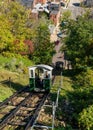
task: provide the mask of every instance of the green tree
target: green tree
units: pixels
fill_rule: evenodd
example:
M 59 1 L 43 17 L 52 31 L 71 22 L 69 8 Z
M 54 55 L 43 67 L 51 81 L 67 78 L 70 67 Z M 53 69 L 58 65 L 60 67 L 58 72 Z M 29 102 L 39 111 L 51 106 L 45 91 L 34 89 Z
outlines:
M 70 22 L 71 20 L 71 11 L 67 10 L 68 11 L 62 12 L 62 15 L 60 19 L 60 29 L 62 30 L 67 28 L 69 20 Z
M 79 115 L 78 122 L 79 120 L 79 126 L 83 129 L 88 130 L 92 130 L 93 128 L 93 105 L 90 105 L 90 106 L 84 109 L 83 110 Z
M 71 16 L 71 12 L 72 11 L 68 10 L 64 12 L 63 12 L 61 17 L 61 21 L 69 21 L 69 20 Z
M 68 35 L 66 39 L 66 43 L 65 41 L 67 51 L 67 55 L 70 61 L 71 59 L 72 63 L 72 66 L 75 68 L 84 68 L 88 66 L 93 66 L 93 19 L 91 19 L 89 14 L 85 13 L 87 14 L 82 15 L 84 16 L 79 16 L 77 20 L 75 22 L 74 20 L 70 22 L 69 23 L 68 29 L 69 31 Z
M 45 18 L 41 18 L 38 22 L 38 24 L 36 26 L 35 33 L 36 31 L 35 35 L 34 44 L 34 49 L 35 47 L 34 51 L 33 58 L 35 62 L 35 63 L 39 64 L 38 63 L 50 64 L 52 59 L 53 51 L 54 45 L 53 47 L 54 44 L 50 42 L 50 35 L 48 27 L 48 24 Z

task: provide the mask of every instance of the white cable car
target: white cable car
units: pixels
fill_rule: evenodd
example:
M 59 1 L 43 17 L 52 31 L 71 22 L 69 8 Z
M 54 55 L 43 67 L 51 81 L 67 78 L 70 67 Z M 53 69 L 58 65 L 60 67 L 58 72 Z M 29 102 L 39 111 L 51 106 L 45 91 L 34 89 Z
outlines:
M 29 82 L 30 90 L 33 91 L 33 90 L 38 91 L 50 91 L 50 90 L 52 83 L 52 73 L 53 67 L 52 67 L 48 65 L 40 64 L 41 65 L 37 65 L 30 67 L 29 68 Z

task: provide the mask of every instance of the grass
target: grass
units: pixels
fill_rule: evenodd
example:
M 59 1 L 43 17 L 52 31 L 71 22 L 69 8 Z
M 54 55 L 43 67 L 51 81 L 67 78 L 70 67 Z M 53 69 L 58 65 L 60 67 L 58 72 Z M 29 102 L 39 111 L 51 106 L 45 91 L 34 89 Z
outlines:
M 6 80 L 10 78 L 9 77 L 17 78 L 19 74 L 15 72 L 10 72 L 12 71 L 6 70 L 1 68 L 0 71 L 0 81 Z
M 87 111 L 87 109 L 85 108 L 87 108 L 91 105 L 93 104 L 92 99 L 91 101 L 92 97 L 93 87 L 92 85 L 88 86 L 84 86 L 80 85 L 78 87 L 76 82 L 74 82 L 75 78 L 73 77 L 78 75 L 77 71 L 74 70 L 70 71 L 65 71 L 64 70 L 63 75 L 61 78 L 60 75 L 56 77 L 56 83 L 53 87 L 51 93 L 52 93 L 52 97 L 51 95 L 53 101 L 56 100 L 57 93 L 57 89 L 60 85 L 61 86 L 61 89 L 59 97 L 59 101 L 56 113 L 56 118 L 55 125 L 57 128 L 54 130 L 68 130 L 79 129 L 79 127 L 83 128 L 82 125 L 83 126 L 81 121 L 81 126 L 78 124 L 80 124 L 80 122 L 78 122 L 78 119 L 80 112 L 81 114 L 83 109 Z M 83 85 L 84 83 L 85 76 L 83 76 L 81 74 L 83 81 Z M 62 79 L 62 87 L 60 84 L 60 80 Z M 59 126 L 56 122 L 57 122 L 60 121 Z M 86 118 L 86 119 L 83 120 L 87 120 L 87 116 L 85 114 Z M 79 85 L 79 80 L 77 80 L 77 81 Z M 63 122 L 62 126 L 61 123 L 61 122 Z M 84 125 L 86 124 L 84 121 L 83 123 L 85 123 Z M 89 77 L 89 74 L 88 75 Z
M 73 86 L 72 78 L 71 80 L 73 73 L 71 76 L 71 72 L 66 73 L 68 72 L 65 73 L 67 74 L 63 73 L 62 77 L 59 73 L 59 76 L 57 73 L 56 77 L 53 87 L 51 89 L 51 97 L 52 101 L 56 101 L 57 93 L 57 91 L 59 87 L 61 88 L 59 96 L 59 100 L 57 109 L 56 113 L 55 128 L 56 126 L 55 130 L 72 130 L 71 126 L 66 122 L 64 121 L 63 116 L 63 109 L 62 111 L 64 104 L 65 100 L 68 98 L 67 95 L 67 93 L 72 92 L 73 92 L 73 89 L 72 84 Z
M 11 72 L 7 70 L 3 69 L 0 69 L 0 82 L 4 81 L 9 80 L 9 77 L 11 77 L 11 82 L 7 81 L 8 82 L 4 82 L 0 84 L 0 102 L 1 102 L 10 96 L 15 92 L 17 91 L 28 84 L 29 80 L 28 82 L 28 74 L 19 74 L 16 72 Z
M 51 93 L 57 93 L 58 88 L 60 87 L 61 88 L 60 95 L 62 96 L 66 96 L 66 92 L 68 92 L 69 90 L 69 92 L 73 91 L 72 85 L 73 85 L 71 78 L 72 77 L 61 75 L 63 76 L 59 75 L 57 76 L 56 77 L 53 87 L 51 89 Z
M 34 65 L 33 64 L 27 57 L 23 57 L 18 55 L 18 57 L 5 57 L 1 55 L 0 56 L 0 82 L 1 82 L 5 80 L 9 80 L 9 76 L 11 79 L 11 84 L 8 82 L 0 83 L 0 102 L 1 102 L 5 99 L 12 95 L 15 91 L 17 91 L 28 84 L 28 66 Z
M 0 85 L 0 102 L 1 102 L 7 98 L 11 95 L 13 94 L 14 90 L 9 88 L 9 87 L 6 86 L 8 85 Z
M 15 63 L 17 65 L 21 63 L 25 65 L 26 67 L 29 66 L 33 65 L 34 64 L 30 61 L 32 60 L 30 60 L 26 57 L 20 57 L 22 56 L 16 57 L 11 57 L 7 58 L 9 57 L 5 57 L 1 55 L 0 56 L 0 68 L 2 68 L 6 66 L 7 64 L 11 64 Z

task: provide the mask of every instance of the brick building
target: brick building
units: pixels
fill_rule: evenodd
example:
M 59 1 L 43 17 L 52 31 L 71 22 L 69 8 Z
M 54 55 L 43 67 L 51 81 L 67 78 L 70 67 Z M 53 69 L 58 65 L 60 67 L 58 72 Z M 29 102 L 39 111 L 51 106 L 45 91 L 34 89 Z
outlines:
M 55 3 L 51 3 L 49 7 L 50 13 L 50 19 L 54 22 L 55 26 L 59 21 L 60 17 L 60 5 Z
M 52 11 L 50 14 L 50 18 L 56 26 L 57 23 L 59 23 L 60 16 L 60 12 L 58 11 Z
M 39 3 L 44 4 L 48 1 L 46 0 L 33 0 L 33 4 L 34 6 Z
M 46 0 L 35 0 L 34 2 L 37 2 L 35 3 L 34 3 L 34 7 L 31 13 L 32 13 L 33 18 L 38 19 L 40 15 L 42 15 L 43 12 L 47 13 L 48 18 L 52 20 L 50 21 L 54 21 L 53 22 L 56 26 L 58 22 L 59 24 L 60 14 L 60 4 L 55 3 L 53 2 L 49 2 L 51 3 L 47 4 L 46 5 Z M 44 4 L 40 3 L 38 3 L 40 1 L 41 2 L 45 2 Z M 46 7 L 44 6 L 47 5 Z

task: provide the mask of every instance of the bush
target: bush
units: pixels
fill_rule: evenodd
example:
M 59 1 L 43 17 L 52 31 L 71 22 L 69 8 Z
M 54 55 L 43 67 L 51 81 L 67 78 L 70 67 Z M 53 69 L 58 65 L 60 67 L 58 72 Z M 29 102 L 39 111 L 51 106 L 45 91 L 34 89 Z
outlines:
M 16 59 L 14 57 L 11 61 L 5 64 L 5 68 L 9 69 L 10 70 L 15 71 L 16 67 L 15 65 L 16 63 Z
M 33 64 L 33 62 L 26 57 L 24 57 L 19 55 L 15 57 L 11 58 L 13 57 L 7 57 L 0 55 L 0 64 L 1 68 L 5 68 L 12 71 L 24 73 L 28 72 L 27 68 L 28 70 L 28 66 L 34 65 Z
M 83 110 L 79 115 L 78 122 L 79 120 L 79 127 L 83 128 L 81 129 L 84 130 L 93 130 L 93 105 L 92 105 L 87 108 L 83 109 Z
M 72 130 L 72 127 L 70 125 L 66 125 L 68 126 L 56 128 L 53 130 Z
M 76 76 L 75 85 L 75 86 L 80 87 L 88 87 L 93 86 L 93 70 L 92 69 L 88 69 L 84 72 L 81 72 L 80 74 Z

